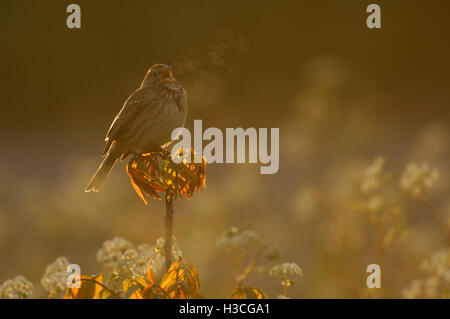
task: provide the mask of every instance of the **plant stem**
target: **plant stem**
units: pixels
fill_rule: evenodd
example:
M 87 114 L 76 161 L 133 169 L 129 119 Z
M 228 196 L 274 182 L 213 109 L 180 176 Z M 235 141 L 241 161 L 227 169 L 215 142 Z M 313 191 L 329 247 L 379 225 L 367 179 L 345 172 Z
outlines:
M 167 196 L 167 194 L 166 193 L 165 200 L 165 246 L 164 244 L 165 259 L 166 271 L 168 271 L 172 263 L 171 259 L 172 255 L 172 245 L 173 223 L 173 201 L 171 196 Z
M 242 287 L 244 282 L 252 272 L 258 260 L 262 254 L 268 247 L 269 245 L 265 244 L 267 245 L 262 246 L 254 257 L 250 262 L 248 265 L 241 274 L 237 276 L 237 285 L 240 289 Z

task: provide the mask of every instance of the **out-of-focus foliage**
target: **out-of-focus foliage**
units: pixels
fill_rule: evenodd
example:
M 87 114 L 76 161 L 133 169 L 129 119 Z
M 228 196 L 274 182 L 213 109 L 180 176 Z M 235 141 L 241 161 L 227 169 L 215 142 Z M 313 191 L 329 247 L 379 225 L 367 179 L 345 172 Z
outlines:
M 150 268 L 147 269 L 146 278 L 142 277 L 128 278 L 116 273 L 117 278 L 122 278 L 122 288 L 118 290 L 114 290 L 102 283 L 102 275 L 93 277 L 89 276 L 83 276 L 79 279 L 80 287 L 66 288 L 66 294 L 63 299 L 108 299 L 113 298 L 136 299 L 179 299 L 194 298 L 198 297 L 199 291 L 199 284 L 198 271 L 193 265 L 181 262 L 174 262 L 167 273 L 165 274 L 160 283 L 156 283 L 154 276 Z
M 135 249 L 131 243 L 122 238 L 114 238 L 104 242 L 102 246 L 97 253 L 97 259 L 103 266 L 102 272 L 96 275 L 71 274 L 66 269 L 70 264 L 66 257 L 59 257 L 47 267 L 44 275 L 41 280 L 41 284 L 48 292 L 48 298 L 79 299 L 177 299 L 204 298 L 200 292 L 200 281 L 198 269 L 194 265 L 183 261 L 182 253 L 175 238 L 173 238 L 172 256 L 176 261 L 172 263 L 167 272 L 164 271 L 164 241 L 161 237 L 154 246 L 140 245 Z M 245 286 L 244 283 L 252 272 L 261 273 L 261 269 L 255 267 L 262 254 L 268 246 L 264 245 L 259 250 L 255 256 L 237 277 L 236 287 L 228 298 L 237 299 L 267 299 L 268 295 L 260 288 Z M 33 284 L 21 276 L 18 276 L 12 280 L 8 280 L 0 286 L 0 298 L 30 298 L 33 294 Z M 282 285 L 285 286 L 285 291 L 281 298 L 288 298 L 284 280 L 289 277 L 302 274 L 300 267 L 294 263 L 285 263 L 273 267 L 269 275 L 282 277 Z M 245 233 L 252 233 L 249 231 L 240 231 L 233 227 L 234 232 Z M 70 277 L 72 286 L 67 285 Z M 289 286 L 295 283 L 291 280 Z M 241 252 L 246 251 L 243 246 Z M 255 233 L 255 237 L 261 237 Z
M 195 266 L 182 260 L 182 252 L 174 240 L 173 255 L 177 259 L 161 277 L 161 268 L 157 260 L 161 260 L 164 242 L 159 240 L 154 248 L 139 246 L 138 249 L 142 257 L 143 251 L 153 250 L 153 254 L 146 254 L 147 258 L 139 261 L 135 258 L 130 258 L 130 255 L 138 255 L 130 243 L 122 238 L 115 238 L 105 242 L 97 254 L 99 260 L 105 267 L 102 273 L 94 276 L 84 275 L 75 275 L 72 280 L 73 287 L 67 286 L 67 279 L 69 275 L 65 268 L 69 263 L 66 257 L 58 257 L 55 262 L 48 266 L 41 282 L 44 287 L 49 293 L 48 298 L 81 299 L 174 299 L 203 298 L 200 294 L 200 282 L 198 270 Z M 0 287 L 0 298 L 30 298 L 33 293 L 33 284 L 21 276 L 18 276 L 12 280 L 5 281 Z M 261 289 L 242 286 L 234 289 L 230 298 L 241 299 L 264 299 L 269 297 Z M 128 270 L 136 269 L 145 267 L 145 274 Z M 64 296 L 60 293 L 64 290 Z

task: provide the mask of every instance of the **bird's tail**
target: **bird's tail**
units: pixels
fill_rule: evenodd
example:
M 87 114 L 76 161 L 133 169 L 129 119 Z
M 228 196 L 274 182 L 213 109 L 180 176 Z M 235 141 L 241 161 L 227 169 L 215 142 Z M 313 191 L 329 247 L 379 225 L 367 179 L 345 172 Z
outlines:
M 85 192 L 92 192 L 90 191 L 98 192 L 102 186 L 106 178 L 116 162 L 118 158 L 118 157 L 114 152 L 110 152 L 108 153 L 107 153 L 102 162 L 88 184 L 85 189 Z

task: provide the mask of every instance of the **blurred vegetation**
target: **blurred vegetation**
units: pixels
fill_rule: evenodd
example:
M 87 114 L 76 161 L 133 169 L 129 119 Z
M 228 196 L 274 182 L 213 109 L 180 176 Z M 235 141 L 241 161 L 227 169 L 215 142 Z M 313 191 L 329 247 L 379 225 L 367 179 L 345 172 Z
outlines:
M 450 217 L 449 179 L 450 90 L 450 44 L 443 40 L 450 27 L 445 10 L 446 1 L 378 1 L 382 8 L 382 31 L 365 28 L 365 3 L 327 1 L 247 2 L 229 1 L 213 4 L 201 0 L 180 4 L 145 1 L 78 1 L 82 9 L 82 30 L 65 29 L 65 2 L 5 1 L 0 3 L 1 78 L 2 112 L 0 119 L 0 144 L 3 150 L 0 160 L 0 271 L 1 297 L 27 297 L 31 296 L 46 297 L 57 289 L 59 276 L 49 263 L 61 256 L 81 266 L 82 274 L 98 274 L 98 260 L 103 266 L 107 259 L 97 251 L 112 237 L 126 238 L 131 243 L 145 243 L 141 254 L 153 256 L 155 246 L 149 246 L 163 235 L 163 202 L 153 201 L 150 208 L 138 199 L 128 181 L 123 162 L 116 166 L 100 194 L 85 194 L 82 190 L 99 161 L 105 131 L 128 95 L 137 87 L 149 66 L 158 62 L 174 64 L 174 75 L 188 91 L 188 128 L 192 128 L 194 118 L 203 120 L 204 127 L 280 127 L 280 170 L 275 176 L 260 175 L 258 165 L 208 165 L 208 190 L 186 202 L 176 202 L 174 233 L 183 256 L 198 268 L 203 297 L 230 297 L 244 271 L 266 244 L 243 287 L 257 287 L 271 298 L 286 295 L 292 298 L 449 297 L 449 239 Z M 286 264 L 285 260 L 301 265 L 302 278 L 266 277 L 274 266 Z M 382 290 L 365 288 L 367 264 L 382 264 Z M 152 274 L 160 280 L 165 272 L 152 269 Z M 125 243 L 126 250 L 133 248 L 140 257 L 138 248 Z

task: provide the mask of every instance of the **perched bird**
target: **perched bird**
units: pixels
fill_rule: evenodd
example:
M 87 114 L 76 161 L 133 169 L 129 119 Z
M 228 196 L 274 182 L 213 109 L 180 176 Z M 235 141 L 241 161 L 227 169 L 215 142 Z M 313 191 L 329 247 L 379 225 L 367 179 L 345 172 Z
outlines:
M 186 90 L 173 78 L 171 67 L 163 64 L 155 64 L 148 71 L 140 87 L 130 95 L 119 112 L 114 119 L 106 135 L 106 147 L 103 155 L 104 159 L 91 179 L 85 190 L 86 192 L 99 191 L 113 166 L 119 158 L 124 159 L 130 154 L 135 154 L 147 151 L 154 151 L 161 150 L 161 146 L 171 141 L 171 135 L 173 130 L 179 127 L 183 127 L 186 119 L 187 109 L 187 103 Z

